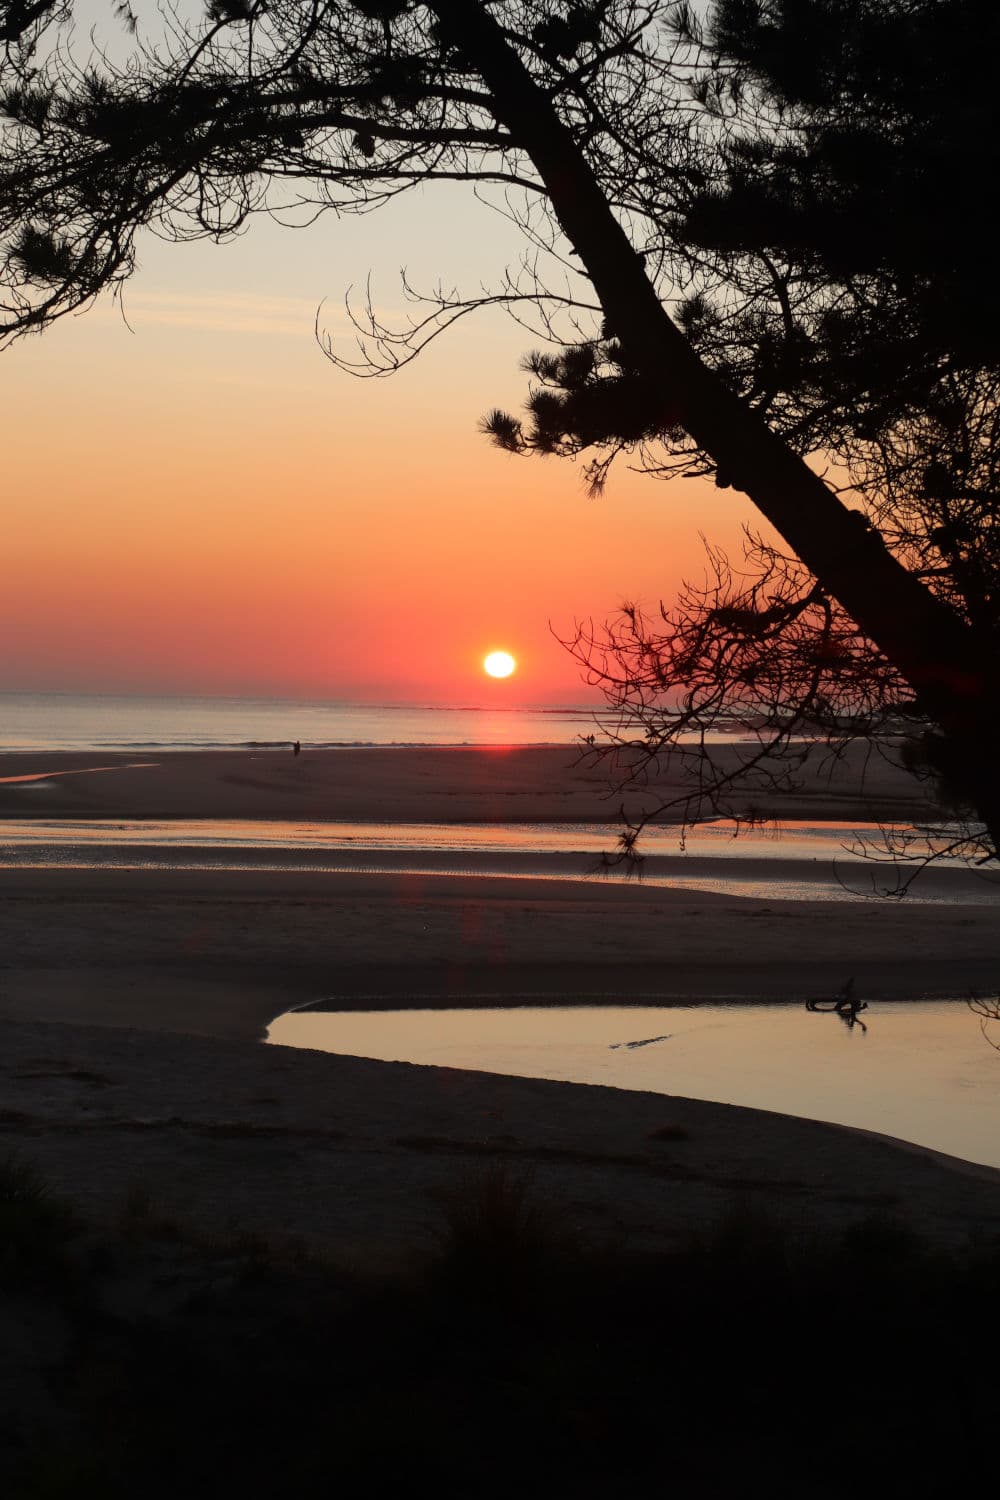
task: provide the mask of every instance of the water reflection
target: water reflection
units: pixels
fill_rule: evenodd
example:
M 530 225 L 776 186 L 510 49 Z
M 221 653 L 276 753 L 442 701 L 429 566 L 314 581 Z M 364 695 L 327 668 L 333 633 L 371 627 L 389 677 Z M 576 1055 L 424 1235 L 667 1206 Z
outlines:
M 61 817 L 0 820 L 0 843 L 29 846 L 157 843 L 165 846 L 334 849 L 358 851 L 407 851 L 582 853 L 601 854 L 621 831 L 620 823 L 389 823 L 274 819 L 77 819 Z M 882 825 L 858 822 L 794 821 L 751 827 L 720 819 L 683 831 L 676 825 L 652 826 L 643 833 L 643 846 L 651 855 L 672 856 L 690 863 L 700 856 L 732 860 L 754 859 L 807 861 L 848 855 L 858 836 L 875 836 Z M 6 781 L 35 781 L 60 772 L 2 778 Z M 890 832 L 914 832 L 910 825 L 891 825 Z M 963 863 L 953 857 L 947 862 L 957 867 Z
M 333 873 L 405 873 L 594 881 L 612 878 L 598 871 L 600 856 L 614 848 L 619 824 L 412 824 L 336 823 L 284 820 L 86 820 L 25 818 L 0 822 L 0 865 L 11 867 L 300 870 Z M 644 838 L 643 884 L 769 899 L 848 901 L 869 898 L 894 885 L 895 867 L 858 859 L 849 852 L 859 836 L 874 832 L 876 824 L 797 822 L 736 832 L 736 825 L 722 820 L 681 833 L 677 827 L 652 828 Z M 1000 886 L 990 874 L 947 860 L 925 872 L 907 900 L 991 905 L 1000 900 Z
M 857 996 L 854 977 L 851 977 L 836 997 L 830 1000 L 814 999 L 806 1001 L 806 1010 L 815 1013 L 832 1013 L 851 1030 L 857 1024 L 863 1032 L 867 1032 L 867 1025 L 860 1020 L 859 1012 L 868 1008 L 868 1004 Z
M 871 1004 L 868 1030 L 819 1025 L 801 1006 L 533 1007 L 468 1011 L 296 1012 L 280 1017 L 270 1029 L 270 1042 L 377 1058 L 651 1091 L 742 1105 L 844 1124 L 894 1136 L 973 1161 L 1000 1167 L 1000 1055 L 983 1041 L 975 1016 L 960 1001 Z

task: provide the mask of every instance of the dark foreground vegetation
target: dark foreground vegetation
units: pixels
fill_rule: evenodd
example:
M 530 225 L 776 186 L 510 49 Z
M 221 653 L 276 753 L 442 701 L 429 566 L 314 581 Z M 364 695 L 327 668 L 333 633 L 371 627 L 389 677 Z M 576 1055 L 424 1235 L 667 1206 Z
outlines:
M 493 1167 L 461 1181 L 443 1208 L 439 1251 L 406 1274 L 374 1275 L 245 1238 L 211 1243 L 160 1219 L 144 1192 L 133 1191 L 114 1225 L 88 1226 L 51 1195 L 28 1164 L 14 1159 L 0 1170 L 1 1484 L 10 1497 L 403 1495 L 424 1490 L 439 1496 L 683 1494 L 705 1496 L 754 1492 L 803 1495 L 968 1493 L 990 1476 L 997 1395 L 997 1245 L 944 1254 L 885 1221 L 861 1223 L 833 1244 L 738 1212 L 668 1257 L 640 1260 L 621 1248 L 582 1249 L 561 1231 L 559 1214 L 535 1200 L 529 1181 Z

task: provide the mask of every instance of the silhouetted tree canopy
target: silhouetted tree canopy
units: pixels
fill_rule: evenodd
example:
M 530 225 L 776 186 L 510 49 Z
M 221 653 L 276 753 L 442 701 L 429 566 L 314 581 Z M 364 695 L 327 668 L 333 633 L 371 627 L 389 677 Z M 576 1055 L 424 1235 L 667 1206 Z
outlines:
M 671 742 L 671 696 L 695 680 L 738 681 L 768 707 L 763 721 L 876 724 L 899 705 L 942 740 L 962 796 L 1000 837 L 1000 804 L 988 751 L 999 727 L 991 552 L 978 541 L 991 501 L 997 291 L 984 273 L 989 172 L 996 152 L 984 89 L 997 23 L 986 6 L 966 0 L 853 0 L 718 4 L 704 30 L 689 6 L 647 0 L 211 0 L 200 21 L 168 9 L 146 28 L 121 4 L 122 45 L 103 55 L 64 30 L 73 6 L 0 0 L 0 338 L 15 339 L 119 284 L 134 270 L 138 234 L 227 239 L 260 211 L 292 221 L 370 211 L 414 185 L 453 179 L 484 185 L 525 231 L 527 258 L 493 294 L 437 296 L 401 331 L 362 315 L 361 373 L 388 373 L 477 302 L 531 307 L 558 351 L 532 356 L 528 422 L 494 412 L 488 428 L 511 451 L 592 452 L 595 485 L 622 449 L 656 472 L 706 471 L 747 493 L 788 549 L 765 548 L 763 582 L 747 587 L 720 570 L 669 653 L 638 628 L 639 677 L 624 675 L 622 705 L 646 713 L 646 745 Z M 837 464 L 829 483 L 801 460 L 805 454 Z M 937 198 L 949 191 L 963 199 L 949 218 Z M 852 484 L 864 507 L 842 503 Z
M 692 256 L 705 255 L 725 284 L 746 290 L 737 327 L 745 336 L 754 400 L 798 402 L 804 442 L 837 440 L 839 425 L 852 437 L 871 437 L 950 398 L 943 382 L 1000 368 L 1000 290 L 991 272 L 994 211 L 989 187 L 1000 169 L 994 61 L 1000 41 L 1000 12 L 983 0 L 720 0 L 712 12 L 707 38 L 716 68 L 699 85 L 721 122 L 717 165 L 705 187 L 676 216 L 673 230 Z M 755 293 L 747 260 L 774 266 Z M 694 317 L 711 323 L 711 300 Z
M 631 184 L 631 201 L 643 208 L 647 262 L 668 266 L 673 315 L 700 355 L 800 451 L 842 454 L 892 434 L 902 419 L 955 415 L 954 382 L 1000 369 L 1000 288 L 991 272 L 994 212 L 989 187 L 1000 167 L 993 60 L 1000 42 L 1000 10 L 978 0 L 720 0 L 702 23 L 688 5 L 672 7 L 669 18 L 686 66 L 675 86 L 690 97 L 694 112 L 683 114 L 684 142 L 673 171 L 639 177 Z M 545 400 L 545 420 L 530 435 L 544 451 L 557 433 L 555 407 Z M 606 368 L 611 396 L 620 377 L 613 351 Z M 565 435 L 574 436 L 576 411 L 569 401 Z M 621 436 L 632 445 L 637 435 L 625 425 Z
M 979 0 L 798 0 L 720 0 L 703 24 L 688 7 L 677 7 L 674 24 L 698 61 L 689 85 L 703 112 L 689 142 L 686 181 L 665 183 L 657 216 L 676 285 L 685 290 L 673 314 L 700 355 L 797 450 L 821 460 L 852 505 L 856 527 L 872 532 L 986 641 L 1000 635 L 997 455 L 1000 293 L 990 270 L 993 208 L 986 185 L 997 175 L 993 58 L 1000 32 L 1000 12 Z M 631 604 L 605 628 L 583 627 L 571 647 L 605 692 L 628 743 L 638 720 L 649 756 L 727 717 L 757 728 L 760 772 L 739 784 L 700 775 L 684 813 L 752 807 L 752 786 L 780 774 L 772 752 L 784 750 L 783 773 L 793 774 L 799 758 L 788 749 L 799 734 L 911 734 L 906 760 L 937 774 L 944 790 L 974 818 L 950 747 L 940 740 L 909 685 L 796 560 L 751 537 L 744 561 L 735 565 L 711 549 L 704 583 L 689 587 L 677 605 L 649 613 Z M 496 442 L 512 451 L 577 452 L 595 440 L 605 451 L 589 472 L 598 488 L 618 451 L 661 476 L 706 468 L 723 485 L 734 478 L 675 431 L 650 428 L 634 379 L 613 343 L 533 358 L 526 363 L 537 381 L 524 422 L 495 412 L 488 423 Z M 597 432 L 595 382 L 606 390 L 609 432 Z M 974 835 L 955 835 L 967 851 L 990 850 Z M 627 420 L 614 425 L 615 402 L 627 408 Z

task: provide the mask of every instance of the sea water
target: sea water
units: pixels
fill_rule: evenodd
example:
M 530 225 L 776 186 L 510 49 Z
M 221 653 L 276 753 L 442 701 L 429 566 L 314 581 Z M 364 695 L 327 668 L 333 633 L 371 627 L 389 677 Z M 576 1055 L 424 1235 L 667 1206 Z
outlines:
M 596 731 L 596 706 L 510 707 L 357 704 L 260 698 L 113 696 L 0 692 L 0 752 L 50 750 L 154 752 L 286 747 L 296 739 L 305 747 L 568 744 Z
M 0 692 L 0 752 L 46 750 L 164 752 L 171 751 L 286 748 L 296 739 L 306 748 L 485 745 L 562 745 L 576 743 L 590 734 L 602 738 L 601 704 L 502 706 L 494 704 L 439 705 L 358 703 L 245 697 L 88 695 L 67 693 Z M 748 736 L 747 728 L 734 721 L 720 720 L 716 729 L 705 736 L 706 742 L 727 742 Z M 619 715 L 614 718 L 616 732 L 625 728 Z

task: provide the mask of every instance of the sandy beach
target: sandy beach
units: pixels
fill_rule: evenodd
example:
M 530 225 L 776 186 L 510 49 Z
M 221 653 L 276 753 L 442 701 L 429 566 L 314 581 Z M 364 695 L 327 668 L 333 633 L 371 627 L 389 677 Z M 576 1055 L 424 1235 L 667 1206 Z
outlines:
M 0 869 L 0 1008 L 5 1060 L 0 1122 L 10 1143 L 25 1147 L 60 1181 L 82 1183 L 95 1205 L 108 1204 L 137 1172 L 152 1171 L 169 1199 L 207 1205 L 220 1193 L 228 1212 L 264 1228 L 288 1225 L 338 1241 L 378 1240 L 388 1194 L 411 1204 L 390 1235 L 396 1250 L 427 1221 L 428 1197 L 468 1159 L 514 1149 L 555 1179 L 592 1225 L 657 1242 L 744 1190 L 815 1216 L 900 1211 L 952 1235 L 1000 1220 L 1000 1180 L 851 1133 L 774 1116 L 647 1095 L 340 1059 L 258 1045 L 267 1023 L 290 1006 L 335 996 L 348 1008 L 490 1003 L 532 994 L 534 1002 L 718 997 L 797 1001 L 836 991 L 851 973 L 867 997 L 950 995 L 999 987 L 1000 906 L 768 900 L 622 883 L 356 871 Z M 203 817 L 420 820 L 608 820 L 607 788 L 597 772 L 568 768 L 572 750 L 345 752 L 310 755 L 176 755 L 139 768 L 110 757 L 6 756 L 0 760 L 0 815 L 54 819 Z M 782 808 L 785 816 L 902 816 L 920 791 L 886 767 L 863 789 L 841 768 L 835 786 L 818 777 Z M 699 1145 L 686 1155 L 646 1143 L 657 1124 L 677 1120 Z M 316 1174 L 326 1174 L 327 1198 L 315 1196 Z M 602 1157 L 572 1165 L 566 1152 Z M 555 1139 L 571 1117 L 570 1145 Z
M 0 1016 L 125 1026 L 254 1040 L 273 1017 L 294 1005 L 339 995 L 347 1008 L 476 1003 L 477 995 L 548 996 L 565 1004 L 599 998 L 627 1004 L 636 995 L 690 1000 L 718 996 L 787 1001 L 836 992 L 851 973 L 868 998 L 948 995 L 995 988 L 1000 968 L 1000 912 L 989 906 L 925 908 L 885 900 L 848 904 L 754 900 L 630 885 L 450 876 L 249 872 L 2 870 L 0 874 Z
M 687 999 L 722 996 L 786 1001 L 835 992 L 851 973 L 869 997 L 953 995 L 995 986 L 1000 969 L 1000 905 L 943 904 L 930 915 L 914 903 L 877 900 L 846 903 L 774 899 L 655 887 L 616 878 L 586 882 L 477 874 L 336 873 L 306 869 L 2 869 L 0 873 L 1 1015 L 255 1039 L 273 1017 L 291 1006 L 336 995 L 349 1004 L 474 1003 L 478 994 L 628 1001 L 637 994 Z M 178 754 L 139 767 L 120 756 L 0 756 L 0 818 L 53 820 L 187 818 L 339 820 L 421 823 L 614 822 L 605 769 L 581 766 L 567 748 L 394 750 Z M 923 788 L 876 757 L 866 768 L 849 758 L 820 768 L 777 804 L 783 817 L 892 819 L 912 810 Z M 632 797 L 649 800 L 679 785 L 680 769 L 666 766 L 657 785 L 632 788 Z
M 665 760 L 630 784 L 627 753 L 594 765 L 573 745 L 542 747 L 458 747 L 307 750 L 295 759 L 288 751 L 176 752 L 166 755 L 49 752 L 0 754 L 0 818 L 227 818 L 391 822 L 613 822 L 622 806 L 632 818 L 680 792 L 691 776 L 679 760 Z M 790 819 L 838 816 L 890 821 L 926 815 L 929 805 L 922 785 L 877 755 L 868 757 L 858 745 L 841 759 L 819 759 L 797 778 L 794 790 L 747 792 L 740 802 L 747 812 Z M 746 745 L 713 746 L 712 755 L 719 765 L 729 768 L 750 752 Z

